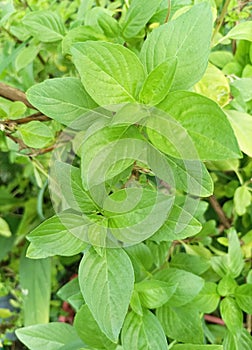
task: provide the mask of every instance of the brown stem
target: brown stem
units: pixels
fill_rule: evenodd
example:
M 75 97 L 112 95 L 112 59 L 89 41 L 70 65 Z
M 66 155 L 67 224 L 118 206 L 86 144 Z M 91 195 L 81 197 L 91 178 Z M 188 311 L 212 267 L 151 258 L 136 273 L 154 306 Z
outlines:
M 22 140 L 16 137 L 9 133 L 5 133 L 7 134 L 5 135 L 17 144 L 19 145 L 19 150 L 26 149 L 27 147 Z
M 220 221 L 224 226 L 227 229 L 231 227 L 231 225 L 222 208 L 214 195 L 213 195 L 209 197 L 209 201 L 212 207 L 215 211 L 218 216 L 218 217 Z
M 39 155 L 42 155 L 48 153 L 52 151 L 56 148 L 56 144 L 55 144 L 51 146 L 46 148 L 35 151 L 27 155 L 30 157 L 35 157 Z
M 220 318 L 215 316 L 206 314 L 205 316 L 204 314 L 204 319 L 209 322 L 212 323 L 222 325 L 224 326 L 225 325 L 224 321 Z
M 10 86 L 4 83 L 0 82 L 0 96 L 5 98 L 11 101 L 20 101 L 24 103 L 28 108 L 37 109 L 29 103 L 24 92 L 16 88 Z
M 212 42 L 213 42 L 216 35 L 218 34 L 221 27 L 223 23 L 228 10 L 228 7 L 231 1 L 232 0 L 226 0 L 222 9 L 222 11 L 218 19 L 217 18 L 216 26 L 214 32 L 212 36 Z
M 13 120 L 9 120 L 5 121 L 5 123 L 18 124 L 23 124 L 27 123 L 31 121 L 47 121 L 51 120 L 50 118 L 46 116 L 39 112 L 26 117 L 18 119 Z
M 167 23 L 169 19 L 171 11 L 171 0 L 168 0 L 168 7 L 167 14 L 165 19 L 165 23 Z

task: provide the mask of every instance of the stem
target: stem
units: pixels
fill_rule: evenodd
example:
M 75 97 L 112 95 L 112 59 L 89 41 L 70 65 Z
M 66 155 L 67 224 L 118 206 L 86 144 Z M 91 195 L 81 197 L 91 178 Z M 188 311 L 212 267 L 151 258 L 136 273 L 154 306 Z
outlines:
M 0 82 L 0 96 L 12 101 L 20 101 L 24 103 L 28 108 L 37 109 L 29 103 L 24 92 L 16 88 L 10 86 L 4 83 Z
M 226 0 L 222 9 L 222 11 L 218 19 L 217 18 L 216 26 L 214 32 L 212 36 L 212 43 L 214 39 L 217 34 L 218 34 L 221 27 L 224 21 L 224 19 L 227 13 L 228 7 L 231 1 L 232 0 Z
M 204 315 L 204 319 L 209 322 L 216 324 L 223 325 L 223 326 L 225 325 L 224 321 L 220 318 L 212 315 L 206 315 L 208 314 Z
M 209 201 L 212 207 L 215 211 L 218 216 L 218 217 L 220 221 L 226 229 L 227 229 L 231 227 L 231 225 L 222 208 L 214 195 L 213 195 L 209 197 Z
M 171 11 L 171 0 L 168 0 L 168 7 L 167 14 L 165 19 L 165 23 L 167 23 L 169 19 Z

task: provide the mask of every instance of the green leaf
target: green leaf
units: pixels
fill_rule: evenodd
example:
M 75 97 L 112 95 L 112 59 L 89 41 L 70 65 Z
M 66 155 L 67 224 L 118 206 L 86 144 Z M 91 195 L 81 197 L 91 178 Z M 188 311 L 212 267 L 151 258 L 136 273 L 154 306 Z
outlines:
M 180 308 L 171 307 L 167 304 L 157 309 L 157 316 L 161 323 L 166 334 L 170 338 L 175 339 L 180 342 L 198 344 L 203 342 L 203 333 L 202 324 L 199 312 L 194 308 L 190 308 L 185 306 Z
M 152 105 L 156 105 L 162 101 L 167 95 L 169 91 L 173 81 L 177 65 L 177 61 L 175 57 L 174 59 L 168 60 L 162 63 L 153 69 L 148 75 L 140 92 L 139 98 L 140 102 L 145 104 Z
M 51 263 L 50 259 L 46 259 L 34 260 L 27 258 L 23 256 L 20 262 L 20 282 L 23 294 L 24 325 L 28 326 L 36 324 L 48 323 L 49 321 L 50 300 L 51 292 Z
M 240 151 L 232 128 L 225 114 L 217 104 L 211 100 L 201 95 L 195 93 L 183 91 L 169 93 L 165 100 L 161 102 L 158 107 L 166 112 L 180 123 L 187 131 L 193 142 L 198 152 L 200 158 L 204 160 L 217 160 L 231 158 L 240 158 Z
M 252 41 L 252 21 L 245 21 L 247 22 L 242 22 L 237 24 L 234 28 L 232 28 L 224 38 L 228 38 L 238 40 L 243 40 Z
M 176 350 L 223 350 L 223 346 L 221 345 L 205 345 L 187 344 L 177 344 L 171 349 Z
M 140 57 L 147 69 L 148 73 L 165 61 L 172 58 L 177 58 L 177 68 L 171 90 L 177 90 L 188 89 L 194 85 L 203 75 L 207 67 L 209 53 L 210 51 L 210 43 L 212 32 L 212 16 L 210 6 L 205 2 L 194 6 L 188 11 L 174 20 L 170 21 L 156 29 L 149 35 L 142 48 Z
M 29 32 L 37 39 L 41 41 L 46 43 L 58 41 L 62 39 L 65 31 L 64 25 L 61 19 L 57 13 L 49 11 L 36 11 L 26 14 L 23 20 L 24 25 L 28 28 Z
M 251 204 L 251 194 L 247 186 L 244 185 L 239 187 L 235 190 L 234 197 L 234 205 L 236 213 L 240 216 L 244 215 L 246 212 L 247 207 Z
M 100 329 L 92 314 L 89 309 L 87 305 L 83 305 L 76 315 L 74 321 L 74 326 L 79 336 L 83 341 L 83 342 L 91 347 L 96 348 L 116 349 L 116 344 L 112 343 L 105 335 Z
M 199 233 L 202 227 L 200 223 L 194 216 L 181 206 L 174 204 L 165 222 L 162 226 L 150 239 L 157 242 L 166 241 L 170 241 L 180 239 L 184 239 L 193 236 L 198 233 Z
M 62 346 L 72 342 L 78 339 L 78 335 L 76 331 L 73 327 L 68 324 L 56 322 L 51 322 L 53 323 L 39 325 L 35 325 L 23 328 L 17 329 L 16 334 L 19 340 L 23 343 L 31 350 L 44 350 L 45 348 L 48 350 L 59 350 Z
M 165 335 L 163 330 L 158 320 L 155 315 L 148 310 L 144 310 L 142 317 L 131 311 L 126 317 L 122 331 L 122 345 L 124 350 L 131 350 L 135 349 L 140 350 L 167 350 L 167 343 Z
M 178 253 L 173 256 L 171 260 L 170 265 L 172 267 L 191 272 L 197 275 L 201 275 L 202 274 L 210 268 L 210 264 L 208 260 L 202 257 L 194 255 L 192 255 L 184 253 Z
M 251 350 L 252 346 L 252 338 L 250 334 L 248 333 L 246 329 L 242 329 L 238 332 L 237 330 L 234 332 L 227 331 L 223 344 L 224 350 Z
M 174 293 L 176 290 L 177 285 L 171 285 L 166 282 L 161 281 L 153 279 L 149 280 L 144 280 L 140 282 L 135 285 L 135 290 L 138 292 L 141 303 L 144 307 L 152 309 L 157 308 L 161 306 L 167 302 Z
M 211 313 L 215 311 L 219 303 L 220 299 L 220 297 L 217 292 L 217 286 L 215 283 L 209 282 L 205 282 L 204 286 L 197 296 L 191 301 L 190 306 L 204 313 Z
M 43 113 L 49 117 L 65 125 L 69 125 L 80 117 L 87 118 L 89 117 L 84 115 L 91 109 L 95 108 L 97 105 L 88 94 L 78 78 L 66 77 L 64 78 L 57 78 L 46 80 L 39 84 L 32 86 L 26 93 L 29 102 Z M 98 116 L 94 114 L 94 116 Z M 92 123 L 91 119 L 90 123 Z
M 243 327 L 243 314 L 241 310 L 234 299 L 230 297 L 226 297 L 220 301 L 220 310 L 221 316 L 227 327 L 233 334 L 240 331 Z
M 42 148 L 47 146 L 53 141 L 54 137 L 52 130 L 46 125 L 41 122 L 37 121 L 32 121 L 28 123 L 23 125 L 21 125 L 18 129 L 21 135 L 24 142 L 28 147 L 37 148 Z
M 238 111 L 232 110 L 227 110 L 225 112 L 231 124 L 240 147 L 243 152 L 251 157 L 252 157 L 252 118 L 249 114 Z
M 31 244 L 28 249 L 27 256 L 33 258 L 43 258 L 56 255 L 69 256 L 79 253 L 85 249 L 86 243 L 74 236 L 74 230 L 85 232 L 88 222 L 84 220 L 81 216 L 72 213 L 62 212 L 61 214 L 49 218 L 33 230 L 27 237 Z
M 135 36 L 142 30 L 153 15 L 154 15 L 162 0 L 156 0 L 153 4 L 153 0 L 143 0 L 140 2 L 137 0 L 132 0 L 129 8 L 126 14 L 126 16 L 122 25 L 122 32 L 125 38 L 131 38 Z
M 92 249 L 85 254 L 80 264 L 79 271 L 79 277 L 80 287 L 85 300 L 94 318 L 98 324 L 102 332 L 113 342 L 117 342 L 122 325 L 127 312 L 134 286 L 134 274 L 131 262 L 127 254 L 121 249 L 104 249 L 101 256 L 97 254 L 95 250 Z
M 167 304 L 174 306 L 181 306 L 186 304 L 190 302 L 195 296 L 199 294 L 204 285 L 204 280 L 198 276 L 186 271 L 173 268 L 168 268 L 161 270 L 154 275 L 154 279 L 160 280 L 166 282 L 171 285 L 177 285 L 176 292 L 172 295 Z
M 230 89 L 229 82 L 224 73 L 213 65 L 209 63 L 206 72 L 202 78 L 194 87 L 195 92 L 204 95 L 218 103 L 220 106 L 224 106 L 229 103 Z
M 0 217 L 0 236 L 9 237 L 11 237 L 12 234 L 10 228 L 8 224 L 4 219 Z
M 128 102 L 133 102 L 137 100 L 141 87 L 145 79 L 145 73 L 143 67 L 138 58 L 133 52 L 120 45 L 103 42 L 95 42 L 90 41 L 83 43 L 77 43 L 73 45 L 72 51 L 74 64 L 79 72 L 83 85 L 92 98 L 101 106 L 106 106 Z
M 249 314 L 252 314 L 252 285 L 250 284 L 245 284 L 238 286 L 235 291 L 235 298 L 238 305 L 242 310 Z

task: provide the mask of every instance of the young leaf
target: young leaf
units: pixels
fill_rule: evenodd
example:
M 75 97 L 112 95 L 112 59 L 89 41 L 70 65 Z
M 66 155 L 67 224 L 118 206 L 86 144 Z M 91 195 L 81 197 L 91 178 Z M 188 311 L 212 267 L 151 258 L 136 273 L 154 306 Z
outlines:
M 162 63 L 153 69 L 148 75 L 140 92 L 139 98 L 140 102 L 145 104 L 152 105 L 156 105 L 162 101 L 167 95 L 169 91 L 173 81 L 177 65 L 177 61 L 175 57 L 174 59 L 168 60 Z
M 140 350 L 167 350 L 167 343 L 165 335 L 163 330 L 158 320 L 155 315 L 148 310 L 144 310 L 142 317 L 136 314 L 132 311 L 128 314 L 125 320 L 122 331 L 122 345 L 124 350 L 131 350 L 135 349 Z
M 225 114 L 217 104 L 211 100 L 201 95 L 192 92 L 178 91 L 169 94 L 166 99 L 161 102 L 158 107 L 165 111 L 169 115 L 178 121 L 186 129 L 192 140 L 198 152 L 200 158 L 204 160 L 217 160 L 231 158 L 240 158 L 240 153 L 239 148 L 232 128 Z
M 79 281 L 81 290 L 85 300 L 93 316 L 103 333 L 113 342 L 117 342 L 122 325 L 127 312 L 134 286 L 134 274 L 131 262 L 127 254 L 121 249 L 104 249 L 101 256 L 97 254 L 95 250 L 93 248 L 85 254 L 80 264 L 79 271 Z
M 37 121 L 32 121 L 27 124 L 21 125 L 18 129 L 21 135 L 24 142 L 28 147 L 37 148 L 42 148 L 46 146 L 52 142 L 54 137 L 52 130 L 46 125 L 41 122 Z
M 221 301 L 220 306 L 220 310 L 222 318 L 226 325 L 229 330 L 234 334 L 240 331 L 243 327 L 243 315 L 241 310 L 234 299 L 230 297 L 226 297 Z
M 75 329 L 71 326 L 69 324 L 57 322 L 53 322 L 48 324 L 40 324 L 18 329 L 16 330 L 16 334 L 19 340 L 23 343 L 31 350 L 44 350 L 45 348 L 48 350 L 59 350 L 62 346 L 70 343 L 78 339 L 78 335 Z
M 243 152 L 251 157 L 252 157 L 252 128 L 251 117 L 249 114 L 238 111 L 232 110 L 226 110 L 225 112 L 234 131 L 236 137 L 238 141 L 240 147 Z
M 237 284 L 234 278 L 233 278 L 228 274 L 226 274 L 220 281 L 217 288 L 219 295 L 223 297 L 226 296 L 233 295 L 235 290 L 237 286 Z
M 74 328 L 76 329 L 79 336 L 83 341 L 83 342 L 91 347 L 101 349 L 105 348 L 110 350 L 116 348 L 116 344 L 112 343 L 102 332 L 89 309 L 87 305 L 83 305 L 76 315 L 74 321 Z
M 154 15 L 162 0 L 156 0 L 153 4 L 153 0 L 141 0 L 140 2 L 137 0 L 132 0 L 129 8 L 126 14 L 126 16 L 122 25 L 122 33 L 125 38 L 131 38 L 135 36 L 142 30 L 153 15 Z
M 11 237 L 12 234 L 10 228 L 8 224 L 4 219 L 0 217 L 0 236 L 9 237 Z
M 85 231 L 88 224 L 81 216 L 72 213 L 62 212 L 60 215 L 51 217 L 45 221 L 37 227 L 29 234 L 27 238 L 31 243 L 28 249 L 27 254 L 28 257 L 37 258 L 43 258 L 55 255 L 59 255 L 68 256 L 74 255 L 84 250 L 86 246 L 86 243 L 79 239 L 72 233 L 74 230 Z
M 212 16 L 210 6 L 205 2 L 193 6 L 189 11 L 174 20 L 170 21 L 166 24 L 162 25 L 151 33 L 143 45 L 140 57 L 147 69 L 148 73 L 165 61 L 176 57 L 178 62 L 173 83 L 170 90 L 177 90 L 188 89 L 194 85 L 203 75 L 207 67 L 209 53 L 210 51 L 210 43 L 212 32 Z
M 43 259 L 35 260 L 27 258 L 23 255 L 20 262 L 20 282 L 22 290 L 24 294 L 23 301 L 24 325 L 27 326 L 38 324 L 48 323 L 49 321 L 50 300 L 51 292 L 51 263 L 50 259 Z
M 188 343 L 198 344 L 203 342 L 203 332 L 202 325 L 199 312 L 194 308 L 190 308 L 185 306 L 179 308 L 171 307 L 167 304 L 157 309 L 157 316 L 161 323 L 167 336 L 178 341 Z
M 16 70 L 19 71 L 23 68 L 30 64 L 35 58 L 37 55 L 39 51 L 39 47 L 33 44 L 23 48 L 19 53 L 16 58 L 15 63 Z
M 46 80 L 39 84 L 32 86 L 26 93 L 29 102 L 43 113 L 49 117 L 65 125 L 68 125 L 79 117 L 84 116 L 87 111 L 96 107 L 96 104 L 88 94 L 81 83 L 79 79 L 70 77 L 66 77 L 62 78 L 57 78 Z
M 252 284 L 244 284 L 239 286 L 238 286 L 235 291 L 235 299 L 239 307 L 244 311 L 249 314 L 252 314 Z
M 133 102 L 137 100 L 141 87 L 145 79 L 145 73 L 142 65 L 137 56 L 131 51 L 120 45 L 103 42 L 95 42 L 90 41 L 83 43 L 77 43 L 73 45 L 72 51 L 74 64 L 79 72 L 83 85 L 92 98 L 101 106 L 106 106 L 128 102 Z
M 59 16 L 55 12 L 47 11 L 36 11 L 29 13 L 24 17 L 23 22 L 33 36 L 40 41 L 46 43 L 58 41 L 62 39 L 65 31 L 64 24 Z
M 204 285 L 204 280 L 198 276 L 186 271 L 173 268 L 168 268 L 158 271 L 154 276 L 155 279 L 160 280 L 166 282 L 171 285 L 177 285 L 176 292 L 172 295 L 167 304 L 173 306 L 181 306 L 186 304 L 190 302 L 195 296 L 199 294 Z

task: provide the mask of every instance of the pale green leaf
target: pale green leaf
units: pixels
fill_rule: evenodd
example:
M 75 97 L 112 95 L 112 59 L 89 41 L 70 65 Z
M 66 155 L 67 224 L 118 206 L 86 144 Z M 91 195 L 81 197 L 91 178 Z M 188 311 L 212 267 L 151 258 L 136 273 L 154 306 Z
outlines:
M 252 21 L 246 21 L 248 22 L 243 22 L 239 23 L 233 28 L 231 29 L 225 37 L 226 38 L 228 38 L 238 40 L 243 40 L 252 41 Z
M 145 73 L 142 65 L 137 56 L 131 51 L 120 45 L 110 43 L 89 41 L 84 43 L 78 43 L 74 44 L 72 49 L 73 61 L 79 72 L 83 85 L 91 97 L 101 106 L 106 106 L 128 102 L 133 102 L 137 100 L 141 87 L 145 79 Z
M 240 151 L 232 128 L 225 114 L 215 102 L 201 95 L 192 92 L 178 91 L 169 94 L 163 102 L 158 106 L 179 122 L 187 131 L 190 136 L 201 159 L 216 160 L 231 158 L 240 158 Z
M 85 254 L 80 264 L 79 271 L 79 281 L 81 290 L 85 300 L 93 316 L 103 333 L 113 342 L 117 342 L 122 325 L 127 312 L 134 286 L 134 274 L 131 262 L 126 253 L 121 249 L 104 249 L 101 256 L 97 254 L 95 250 L 92 249 Z
M 148 310 L 144 310 L 143 316 L 142 317 L 131 311 L 127 316 L 123 327 L 122 334 L 122 342 L 123 350 L 131 350 L 135 349 L 140 350 L 167 350 L 167 343 L 165 335 L 163 330 L 158 320 L 155 315 Z
M 220 296 L 217 292 L 217 286 L 215 283 L 209 282 L 205 282 L 204 286 L 198 295 L 191 301 L 190 306 L 204 313 L 211 313 L 215 311 L 218 305 L 220 300 Z
M 221 316 L 227 327 L 230 331 L 234 334 L 242 329 L 243 325 L 243 314 L 241 310 L 234 299 L 230 297 L 226 297 L 221 301 L 220 306 L 220 310 Z
M 153 4 L 153 0 L 141 0 L 139 3 L 139 0 L 132 0 L 129 8 L 126 14 L 126 16 L 122 25 L 122 32 L 125 38 L 131 38 L 135 36 L 142 30 L 153 15 L 154 15 L 162 0 L 156 0 Z
M 239 307 L 247 313 L 250 314 L 252 314 L 252 285 L 250 284 L 244 284 L 242 285 L 237 287 L 235 291 L 235 298 L 237 303 Z
M 22 306 L 24 314 L 24 325 L 27 326 L 38 324 L 48 323 L 49 321 L 50 302 L 51 292 L 51 263 L 50 259 L 42 259 L 36 260 L 27 258 L 23 256 L 20 262 L 20 282 L 23 295 L 23 306 Z
M 0 236 L 9 237 L 10 237 L 12 233 L 11 232 L 10 228 L 8 224 L 4 219 L 0 217 Z
M 246 329 L 240 329 L 242 330 L 233 332 L 227 331 L 226 335 L 224 339 L 223 346 L 224 350 L 251 350 L 252 346 L 252 338 L 251 336 Z
M 252 116 L 246 113 L 238 111 L 232 110 L 227 110 L 225 112 L 231 124 L 240 147 L 243 152 L 251 157 L 252 157 Z
M 162 281 L 166 282 L 171 285 L 177 285 L 176 292 L 172 295 L 167 304 L 173 306 L 181 306 L 186 304 L 190 302 L 195 296 L 199 294 L 204 285 L 204 280 L 198 276 L 187 271 L 181 270 L 174 268 L 168 268 L 160 271 L 154 274 L 154 278 Z
M 77 313 L 74 320 L 74 326 L 79 336 L 83 341 L 86 344 L 93 348 L 97 348 L 101 349 L 105 348 L 110 350 L 116 348 L 116 344 L 112 343 L 102 332 L 93 316 L 92 315 L 87 305 L 83 305 Z
M 199 93 L 215 101 L 221 106 L 225 106 L 229 102 L 230 96 L 230 89 L 229 82 L 224 73 L 213 65 L 209 63 L 206 72 L 202 78 L 194 87 L 195 92 Z
M 69 324 L 57 322 L 51 322 L 53 323 L 35 325 L 22 328 L 16 330 L 16 334 L 19 340 L 27 346 L 31 350 L 45 350 L 43 349 L 52 350 L 59 350 L 62 346 L 75 341 L 78 337 L 76 330 L 71 326 Z
M 169 60 L 165 61 L 153 69 L 149 74 L 145 81 L 141 91 L 139 97 L 140 102 L 145 104 L 152 105 L 156 105 L 162 101 L 167 95 L 169 91 L 173 81 L 177 65 L 177 61 L 175 57 L 174 59 Z
M 42 148 L 48 146 L 53 140 L 54 136 L 52 131 L 48 126 L 41 122 L 37 121 L 32 121 L 28 123 L 20 126 L 18 130 L 20 133 L 24 142 L 28 147 L 37 148 Z
M 171 349 L 176 350 L 223 350 L 223 346 L 221 345 L 205 345 L 187 344 L 177 344 Z
M 33 86 L 26 93 L 29 102 L 37 108 L 43 113 L 49 117 L 63 124 L 68 125 L 80 117 L 84 118 L 87 111 L 96 107 L 96 104 L 88 94 L 81 83 L 79 79 L 70 77 L 66 77 L 62 78 L 54 78 Z M 94 113 L 94 117 L 98 117 Z
M 180 308 L 171 307 L 167 304 L 157 309 L 157 316 L 161 323 L 166 334 L 170 338 L 175 339 L 180 342 L 198 344 L 203 342 L 203 333 L 202 324 L 199 312 L 194 308 L 190 308 L 185 306 Z
M 16 58 L 15 63 L 15 69 L 16 67 L 17 72 L 31 63 L 36 57 L 39 51 L 39 47 L 35 45 L 30 45 L 28 46 L 23 48 L 19 53 Z
M 58 41 L 62 39 L 65 31 L 64 25 L 61 19 L 56 12 L 46 11 L 34 11 L 30 13 L 26 14 L 23 20 L 24 25 L 28 28 L 29 31 L 34 37 L 42 42 L 47 42 L 45 43 L 51 42 Z
M 239 187 L 235 190 L 234 197 L 234 204 L 235 210 L 239 216 L 245 215 L 247 207 L 251 204 L 252 200 L 251 193 L 247 187 L 247 186 L 244 185 Z
M 210 268 L 210 264 L 208 260 L 202 257 L 194 255 L 192 255 L 184 253 L 178 253 L 173 256 L 171 260 L 170 265 L 172 267 L 191 272 L 197 275 L 201 275 L 202 274 Z
M 78 311 L 80 307 L 84 304 L 84 300 L 80 290 L 79 282 L 77 277 L 76 277 L 61 287 L 57 292 L 57 296 L 63 300 L 68 302 L 74 309 L 76 311 Z
M 80 235 L 82 231 L 84 236 L 87 229 L 88 221 L 78 215 L 70 213 L 64 212 L 57 216 L 53 216 L 45 221 L 33 230 L 26 238 L 32 243 L 28 248 L 27 255 L 32 258 L 42 258 L 57 255 L 69 256 L 74 255 L 82 251 L 86 247 L 85 243 L 74 235 L 76 229 Z
M 168 59 L 177 58 L 177 68 L 171 90 L 176 90 L 187 89 L 193 86 L 203 75 L 207 67 L 209 53 L 210 51 L 210 43 L 212 32 L 212 16 L 210 6 L 205 2 L 194 6 L 188 11 L 174 20 L 170 21 L 166 24 L 162 25 L 151 33 L 143 45 L 140 57 L 147 69 L 149 73 L 156 67 Z
M 174 293 L 176 290 L 177 285 L 171 285 L 166 282 L 161 281 L 153 279 L 149 280 L 144 280 L 140 282 L 135 285 L 135 290 L 138 292 L 141 303 L 144 307 L 152 309 L 157 308 L 161 306 L 167 302 Z

